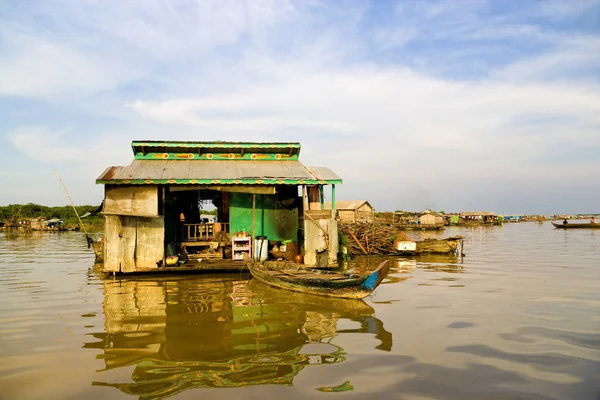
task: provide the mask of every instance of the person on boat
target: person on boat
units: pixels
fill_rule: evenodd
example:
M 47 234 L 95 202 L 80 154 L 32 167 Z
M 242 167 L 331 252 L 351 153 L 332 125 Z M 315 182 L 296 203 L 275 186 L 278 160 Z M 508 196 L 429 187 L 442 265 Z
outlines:
M 590 222 L 591 223 L 593 224 L 596 223 L 595 218 L 596 217 L 592 216 Z
M 567 225 L 568 223 L 567 219 L 565 218 L 563 222 L 563 225 Z

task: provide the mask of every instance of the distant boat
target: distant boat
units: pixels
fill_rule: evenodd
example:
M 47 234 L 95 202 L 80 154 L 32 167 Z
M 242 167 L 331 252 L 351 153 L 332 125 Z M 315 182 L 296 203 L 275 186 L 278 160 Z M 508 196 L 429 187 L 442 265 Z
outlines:
M 552 223 L 556 228 L 563 229 L 600 229 L 600 223 L 566 223 L 568 224 L 558 223 L 552 222 Z
M 381 283 L 389 271 L 388 261 L 384 260 L 373 272 L 362 275 L 357 274 L 311 269 L 298 269 L 292 268 L 284 269 L 270 268 L 259 262 L 249 262 L 248 266 L 253 277 L 263 283 L 280 288 L 299 292 L 333 297 L 359 299 L 366 297 Z

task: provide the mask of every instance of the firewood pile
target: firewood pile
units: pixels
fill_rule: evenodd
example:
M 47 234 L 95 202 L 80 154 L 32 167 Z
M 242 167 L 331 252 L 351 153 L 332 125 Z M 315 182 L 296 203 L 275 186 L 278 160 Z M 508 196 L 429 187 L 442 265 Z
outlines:
M 338 223 L 338 233 L 342 239 L 342 245 L 346 246 L 348 254 L 352 256 L 357 255 L 383 255 L 393 253 L 393 244 L 395 240 L 410 240 L 405 233 L 393 224 L 376 221 L 370 222 Z

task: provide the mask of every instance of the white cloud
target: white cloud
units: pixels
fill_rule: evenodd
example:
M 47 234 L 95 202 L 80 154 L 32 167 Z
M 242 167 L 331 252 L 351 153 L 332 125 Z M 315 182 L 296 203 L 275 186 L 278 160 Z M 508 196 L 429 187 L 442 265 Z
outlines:
M 203 128 L 203 134 L 221 137 L 249 137 L 257 132 L 297 132 L 298 140 L 303 141 L 305 163 L 329 165 L 352 182 L 378 181 L 382 183 L 397 180 L 398 172 L 410 170 L 410 174 L 402 174 L 402 180 L 414 182 L 430 179 L 434 168 L 444 165 L 452 166 L 439 172 L 447 180 L 459 172 L 462 178 L 484 180 L 491 176 L 521 177 L 547 183 L 551 179 L 590 179 L 595 173 L 591 167 L 600 168 L 600 161 L 568 165 L 536 165 L 536 157 L 552 157 L 552 143 L 564 143 L 566 150 L 582 144 L 586 146 L 600 146 L 600 137 L 588 134 L 600 125 L 596 104 L 600 104 L 600 91 L 584 86 L 561 84 L 516 84 L 495 82 L 455 83 L 432 78 L 403 69 L 360 68 L 324 71 L 318 74 L 287 74 L 287 80 L 276 84 L 260 86 L 227 95 L 157 101 L 138 101 L 131 107 L 143 117 L 170 124 L 174 127 L 191 125 Z M 561 121 L 549 126 L 518 126 L 523 118 L 540 116 L 560 117 Z M 320 146 L 318 142 L 327 142 L 327 146 Z M 329 145 L 336 146 L 333 153 Z
M 0 29 L 0 33 L 3 37 L 3 49 L 0 55 L 0 95 L 28 96 L 46 98 L 56 95 L 69 94 L 76 92 L 80 94 L 104 90 L 113 89 L 130 73 L 126 73 L 113 63 L 107 63 L 92 54 L 86 54 L 71 48 L 68 43 L 58 43 L 43 39 L 21 28 L 7 25 Z
M 568 80 L 579 80 L 581 75 L 589 80 L 589 74 L 585 71 L 597 71 L 600 67 L 600 39 L 596 37 L 580 36 L 571 38 L 556 38 L 555 48 L 542 54 L 522 58 L 507 66 L 491 72 L 490 76 L 494 78 L 512 81 L 535 81 L 563 79 Z
M 13 146 L 18 150 L 29 157 L 37 161 L 50 163 L 71 162 L 80 162 L 86 159 L 86 155 L 75 146 L 67 143 L 63 143 L 63 137 L 68 132 L 64 131 L 53 132 L 44 127 L 38 126 L 30 126 L 26 127 L 22 127 L 8 134 L 8 136 Z

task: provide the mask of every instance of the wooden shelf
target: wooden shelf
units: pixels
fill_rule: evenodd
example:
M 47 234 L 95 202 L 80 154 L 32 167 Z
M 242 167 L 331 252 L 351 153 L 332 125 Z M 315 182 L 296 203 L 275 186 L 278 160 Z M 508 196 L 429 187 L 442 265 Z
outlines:
M 243 260 L 246 258 L 250 259 L 252 255 L 252 241 L 250 237 L 232 237 L 232 260 Z

